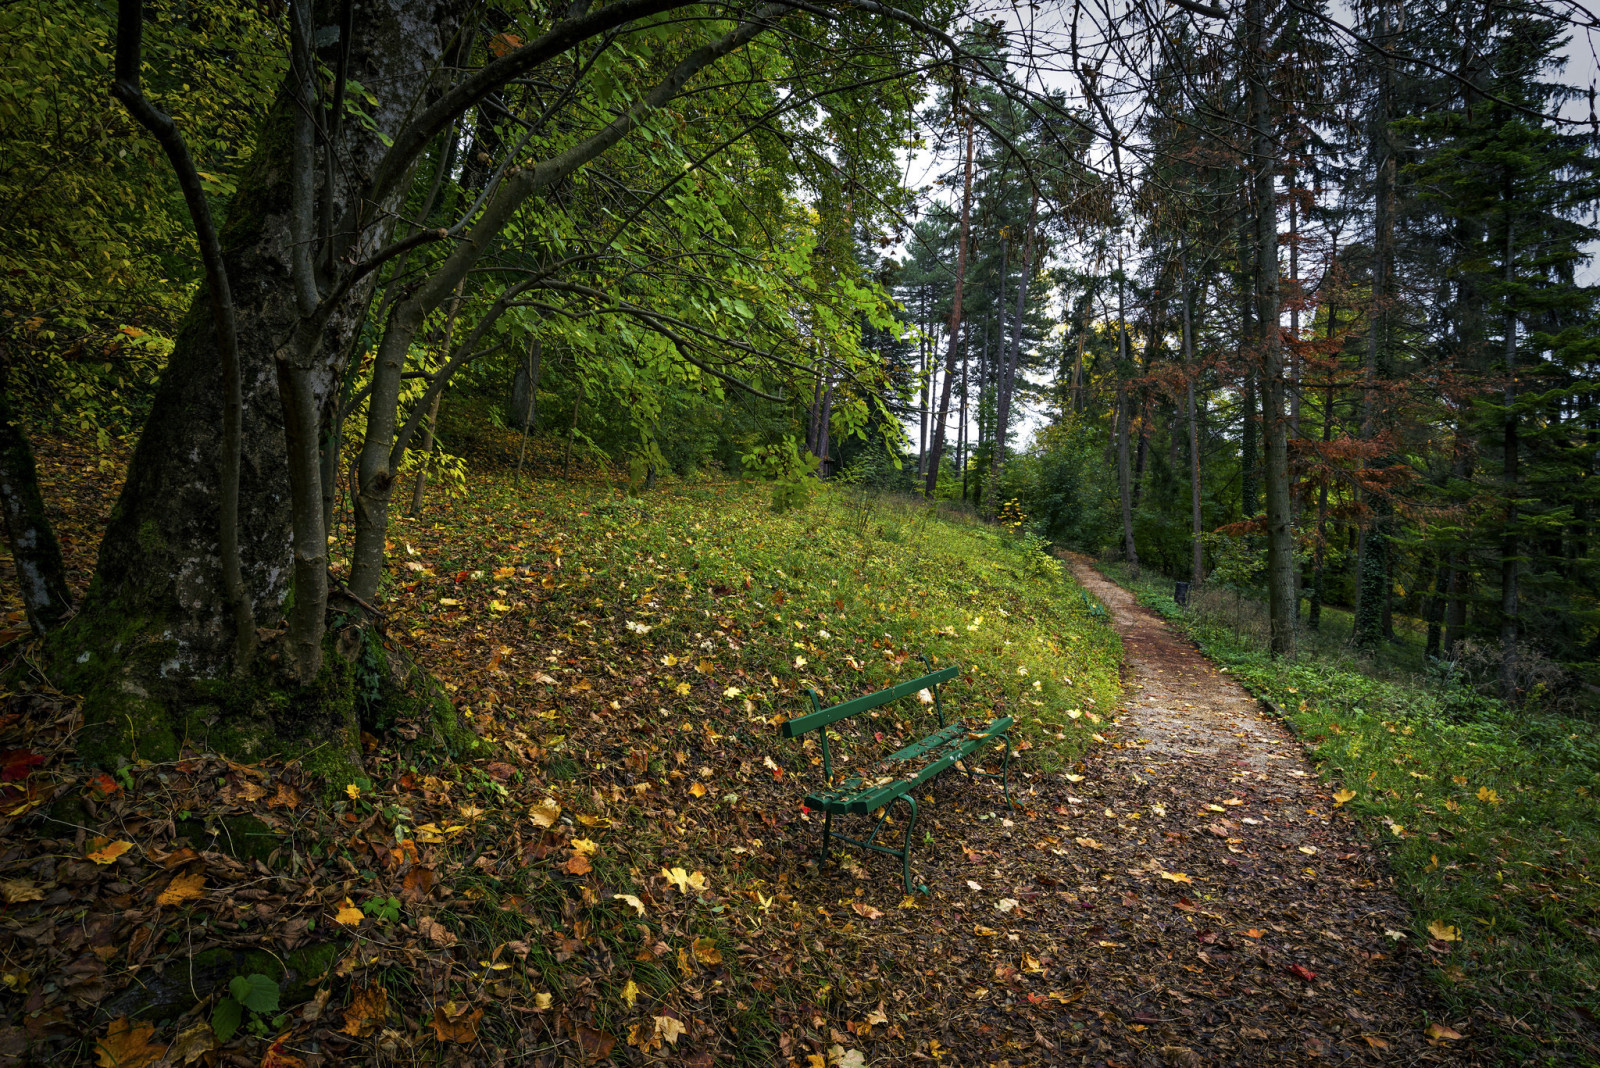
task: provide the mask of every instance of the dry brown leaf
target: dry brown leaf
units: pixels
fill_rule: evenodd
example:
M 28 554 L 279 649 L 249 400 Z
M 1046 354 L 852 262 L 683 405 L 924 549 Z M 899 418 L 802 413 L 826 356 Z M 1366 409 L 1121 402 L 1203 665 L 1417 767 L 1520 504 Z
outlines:
M 703 965 L 712 966 L 722 963 L 723 958 L 714 940 L 708 937 L 696 938 L 692 944 L 695 958 Z
M 586 855 L 580 852 L 572 855 L 563 867 L 571 875 L 582 875 L 589 874 L 593 869 Z
M 446 927 L 431 917 L 423 916 L 417 920 L 417 930 L 433 945 L 444 947 L 454 945 L 457 937 Z
M 1463 1035 L 1448 1026 L 1437 1023 L 1431 1023 L 1425 1032 L 1428 1038 L 1436 1040 L 1450 1041 L 1462 1039 Z
M 30 878 L 11 880 L 0 880 L 0 895 L 7 904 L 18 904 L 26 902 L 43 900 L 44 896 L 43 890 L 32 882 Z

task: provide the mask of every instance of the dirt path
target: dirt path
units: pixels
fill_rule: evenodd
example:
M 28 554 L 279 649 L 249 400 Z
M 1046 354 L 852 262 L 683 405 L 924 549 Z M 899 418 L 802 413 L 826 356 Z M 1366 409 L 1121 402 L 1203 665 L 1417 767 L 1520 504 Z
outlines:
M 1410 930 L 1410 922 L 1379 857 L 1331 801 L 1294 738 L 1235 682 L 1081 557 L 1068 561 L 1078 580 L 1106 604 L 1125 643 L 1128 686 L 1115 742 L 1089 763 L 1075 788 L 1104 829 L 1086 832 L 1115 856 L 1098 876 L 1101 902 L 1123 900 L 1118 922 L 1105 922 L 1100 945 L 1114 944 L 1099 991 L 1134 1027 L 1128 1046 L 1098 1040 L 1095 1051 L 1109 1064 L 1249 1064 L 1272 1063 L 1474 1064 L 1483 1060 L 1462 1042 L 1435 1044 L 1423 1035 L 1429 1021 L 1445 1022 L 1431 999 L 1423 955 L 1385 932 Z M 1148 901 L 1151 867 L 1193 882 L 1161 878 L 1156 886 L 1183 892 Z

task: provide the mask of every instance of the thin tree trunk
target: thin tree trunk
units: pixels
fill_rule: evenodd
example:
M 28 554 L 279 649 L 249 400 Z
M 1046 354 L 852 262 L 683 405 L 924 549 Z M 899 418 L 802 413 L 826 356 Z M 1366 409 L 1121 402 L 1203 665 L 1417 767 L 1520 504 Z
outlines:
M 1256 314 L 1262 351 L 1268 550 L 1268 595 L 1272 654 L 1291 659 L 1296 655 L 1294 545 L 1287 429 L 1284 412 L 1286 387 L 1280 326 L 1278 244 L 1273 132 L 1266 78 L 1266 17 L 1264 0 L 1251 0 L 1246 15 L 1252 37 L 1255 194 L 1257 221 L 1256 246 Z
M 537 388 L 542 372 L 542 340 L 536 335 L 532 335 L 529 342 L 527 358 L 527 400 L 522 416 L 522 435 L 515 477 L 516 484 L 520 485 L 527 443 L 534 415 Z
M 1185 256 L 1184 271 L 1184 290 L 1182 296 L 1182 355 L 1185 367 L 1186 397 L 1191 483 L 1191 546 L 1192 550 L 1191 583 L 1197 587 L 1204 581 L 1204 555 L 1202 501 L 1202 473 L 1195 384 L 1198 371 L 1194 365 L 1193 346 L 1193 283 L 1187 271 L 1187 259 Z
M 1519 426 L 1515 405 L 1517 401 L 1516 371 L 1517 367 L 1517 316 L 1508 292 L 1504 318 L 1503 452 L 1502 480 L 1505 497 L 1501 552 L 1501 654 L 1500 677 L 1501 695 L 1508 702 L 1516 701 L 1518 694 L 1517 644 L 1519 637 L 1519 553 L 1518 536 Z M 1515 250 L 1512 208 L 1508 191 L 1506 198 L 1506 229 L 1503 276 L 1508 291 L 1515 280 Z
M 1008 348 L 1003 332 L 1001 340 L 1002 360 L 1002 380 L 999 384 L 995 444 L 991 462 L 991 516 L 998 514 L 1001 477 L 1005 466 L 1015 379 L 1020 359 L 1022 326 L 1032 272 L 1038 197 L 1036 192 L 1032 200 L 1027 231 L 1025 236 L 1020 275 L 1016 291 L 1013 335 Z
M 29 626 L 33 633 L 41 636 L 55 629 L 70 613 L 73 602 L 66 582 L 63 558 L 39 488 L 35 456 L 27 437 L 12 412 L 4 380 L 0 377 L 0 506 L 3 510 L 7 537 Z M 0 376 L 4 376 L 4 365 L 0 363 Z
M 1129 436 L 1131 432 L 1131 405 L 1127 375 L 1129 359 L 1125 299 L 1125 283 L 1121 251 L 1119 243 L 1118 260 L 1118 335 L 1119 357 L 1116 411 L 1117 465 L 1120 509 L 1123 531 L 1124 553 L 1133 579 L 1139 578 L 1139 563 L 1133 527 Z
M 925 495 L 931 500 L 935 497 L 945 438 L 945 424 L 948 417 L 951 386 L 955 373 L 958 337 L 962 320 L 962 303 L 970 228 L 974 141 L 972 120 L 969 115 L 967 126 L 967 140 L 962 207 L 952 311 L 950 320 L 948 349 L 938 417 L 925 485 Z

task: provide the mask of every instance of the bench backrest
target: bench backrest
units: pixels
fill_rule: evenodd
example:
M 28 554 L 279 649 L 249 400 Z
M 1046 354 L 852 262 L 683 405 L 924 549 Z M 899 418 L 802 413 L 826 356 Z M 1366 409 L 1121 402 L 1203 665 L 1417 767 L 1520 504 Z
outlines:
M 793 738 L 849 717 L 914 694 L 926 688 L 931 690 L 938 705 L 937 686 L 956 677 L 960 671 L 959 666 L 952 666 L 891 687 L 827 708 L 821 708 L 819 697 L 814 689 L 807 689 L 815 710 L 805 715 L 791 719 L 782 724 L 782 735 L 787 738 Z

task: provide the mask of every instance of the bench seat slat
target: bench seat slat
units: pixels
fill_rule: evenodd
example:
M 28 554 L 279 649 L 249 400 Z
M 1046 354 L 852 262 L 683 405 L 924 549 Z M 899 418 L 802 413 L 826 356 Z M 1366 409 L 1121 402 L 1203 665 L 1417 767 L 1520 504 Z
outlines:
M 914 694 L 925 688 L 930 688 L 955 678 L 959 673 L 959 667 L 952 666 L 871 694 L 865 695 L 835 706 L 790 719 L 781 726 L 781 735 L 786 738 L 793 738 L 848 717 Z
M 965 723 L 958 721 L 913 744 L 902 748 L 884 760 L 902 763 L 935 754 L 934 759 L 911 775 L 898 777 L 879 786 L 863 786 L 861 777 L 857 776 L 830 790 L 806 795 L 806 807 L 834 814 L 865 814 L 882 807 L 940 774 L 981 747 L 985 742 L 1008 731 L 1013 722 L 1013 717 L 1005 716 L 992 722 L 980 731 L 969 731 Z

